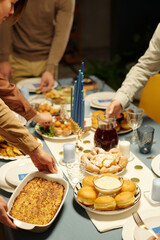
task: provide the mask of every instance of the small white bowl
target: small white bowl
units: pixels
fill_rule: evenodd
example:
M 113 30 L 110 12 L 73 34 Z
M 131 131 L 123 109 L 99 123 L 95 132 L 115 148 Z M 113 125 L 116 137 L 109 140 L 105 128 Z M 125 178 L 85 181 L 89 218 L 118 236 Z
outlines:
M 104 174 L 105 175 L 97 176 L 93 179 L 93 183 L 96 190 L 101 193 L 107 195 L 114 195 L 120 192 L 121 189 L 123 184 L 123 178 L 121 177 L 107 176 Z
M 49 175 L 46 173 L 35 171 L 37 172 L 33 172 L 27 175 L 17 187 L 11 196 L 8 203 L 8 211 L 7 213 L 10 218 L 11 218 L 16 226 L 22 229 L 40 233 L 46 231 L 50 226 L 53 222 L 58 214 L 64 202 L 68 192 L 69 186 L 67 181 L 66 181 L 62 178 L 56 177 L 53 173 L 53 178 L 50 173 Z M 54 181 L 64 186 L 64 193 L 62 201 L 55 215 L 49 223 L 44 225 L 37 225 L 24 222 L 21 221 L 16 219 L 9 214 L 10 211 L 17 197 L 25 185 L 31 180 L 36 177 L 37 177 L 45 179 L 50 181 Z

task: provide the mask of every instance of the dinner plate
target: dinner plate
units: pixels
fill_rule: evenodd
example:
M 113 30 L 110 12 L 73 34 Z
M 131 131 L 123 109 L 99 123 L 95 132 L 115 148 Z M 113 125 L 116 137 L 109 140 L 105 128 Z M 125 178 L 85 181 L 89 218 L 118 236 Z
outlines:
M 27 160 L 22 161 L 18 162 L 14 162 L 16 163 L 10 167 L 7 171 L 5 177 L 6 181 L 15 186 L 19 186 L 17 185 L 22 181 L 25 176 L 32 172 L 37 171 L 37 169 L 34 165 L 33 162 L 29 159 Z
M 29 155 L 18 155 L 14 157 L 4 156 L 0 155 L 0 159 L 7 160 L 8 161 L 9 160 L 13 160 L 24 159 L 29 158 Z M 43 143 L 42 142 L 38 137 L 37 142 L 40 143 L 43 147 Z
M 85 99 L 85 101 L 89 101 L 90 102 L 90 106 L 95 108 L 102 109 L 106 109 L 107 105 L 108 107 L 109 105 L 113 99 L 115 95 L 115 93 L 113 92 L 97 92 L 86 96 Z
M 52 101 L 48 99 L 46 99 L 46 97 L 42 94 L 43 95 L 37 94 L 36 95 L 30 96 L 29 99 L 30 104 L 37 104 L 35 103 L 42 104 L 48 104 L 48 106 L 51 106 L 52 105 Z
M 147 240 L 148 237 L 152 235 L 146 230 L 139 229 L 135 222 L 132 216 L 124 223 L 122 231 L 122 236 L 123 240 L 143 240 L 141 239 Z M 149 210 L 147 210 L 140 212 L 139 213 L 141 217 L 148 227 L 153 228 L 160 226 L 160 220 L 159 211 L 156 207 L 155 209 Z
M 101 175 L 100 174 L 88 171 L 87 169 L 86 171 L 87 173 L 91 175 L 97 176 Z M 115 173 L 117 175 L 119 175 L 125 172 L 126 170 L 126 168 L 124 168 L 120 171 Z
M 137 194 L 135 196 L 135 200 L 136 198 L 134 205 L 131 206 L 127 208 L 123 209 L 118 209 L 111 211 L 102 211 L 96 210 L 92 207 L 94 206 L 87 206 L 83 204 L 78 201 L 77 196 L 78 191 L 82 186 L 82 181 L 78 182 L 80 183 L 77 183 L 73 190 L 74 198 L 78 204 L 86 210 L 92 212 L 96 214 L 103 215 L 114 215 L 121 214 L 125 212 L 130 210 L 132 208 L 136 206 L 139 201 L 141 197 L 141 191 L 138 185 L 137 186 Z
M 41 78 L 28 78 L 23 80 L 22 80 L 17 83 L 16 85 L 19 89 L 23 87 L 28 88 L 29 90 L 29 92 L 35 92 L 39 85 L 41 81 Z M 58 86 L 58 82 L 56 81 L 55 80 L 53 88 L 56 88 Z
M 152 160 L 151 165 L 152 169 L 156 175 L 160 177 L 160 154 L 158 155 Z
M 40 135 L 46 139 L 51 140 L 67 140 L 76 138 L 76 135 L 72 134 L 68 136 L 62 136 L 56 137 L 58 136 L 50 137 L 44 134 L 43 135 L 39 129 L 39 125 L 37 124 L 36 123 L 35 130 L 39 135 Z
M 12 184 L 7 181 L 6 180 L 6 173 L 12 168 L 13 168 L 18 165 L 22 163 L 25 163 L 25 167 L 28 162 L 29 164 L 33 161 L 29 158 L 26 159 L 20 159 L 16 161 L 7 163 L 5 164 L 1 167 L 0 168 L 0 188 L 6 191 L 7 192 L 13 193 L 16 187 L 16 186 Z M 58 172 L 57 174 L 47 174 L 50 176 L 54 176 L 63 177 L 63 173 L 59 166 L 57 166 Z M 37 172 L 37 169 L 36 170 Z

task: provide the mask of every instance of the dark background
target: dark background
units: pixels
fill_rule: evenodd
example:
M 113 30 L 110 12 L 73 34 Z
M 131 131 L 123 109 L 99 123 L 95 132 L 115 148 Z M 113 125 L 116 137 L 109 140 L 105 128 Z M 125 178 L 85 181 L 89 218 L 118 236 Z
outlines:
M 76 68 L 76 64 L 79 64 L 83 59 L 85 62 L 85 71 L 86 75 L 95 75 L 105 81 L 116 90 L 120 86 L 131 66 L 135 64 L 140 56 L 144 53 L 148 46 L 150 40 L 160 20 L 160 1 L 156 0 L 104 0 L 76 0 L 76 5 L 75 18 L 70 39 L 66 53 L 70 56 L 66 62 L 71 65 L 72 69 Z

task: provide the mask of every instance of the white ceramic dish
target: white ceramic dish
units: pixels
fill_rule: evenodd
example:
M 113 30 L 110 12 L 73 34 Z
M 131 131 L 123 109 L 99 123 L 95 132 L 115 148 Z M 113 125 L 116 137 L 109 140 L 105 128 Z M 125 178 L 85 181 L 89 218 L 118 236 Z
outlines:
M 76 201 L 80 206 L 88 211 L 92 212 L 96 214 L 103 215 L 114 215 L 121 214 L 125 212 L 130 210 L 132 208 L 136 206 L 139 201 L 141 197 L 141 191 L 138 185 L 137 186 L 137 193 L 135 197 L 136 199 L 135 204 L 127 208 L 123 209 L 118 209 L 111 211 L 99 211 L 94 209 L 93 206 L 87 206 L 81 203 L 77 200 L 77 194 L 78 190 L 82 187 L 82 183 L 80 180 L 79 184 L 78 182 L 74 188 L 74 197 Z
M 147 231 L 144 230 L 144 232 L 142 229 L 138 228 L 132 216 L 130 217 L 129 217 L 123 226 L 122 235 L 123 240 L 140 240 L 144 239 L 146 240 L 151 234 Z M 139 213 L 141 217 L 148 226 L 152 228 L 158 226 L 160 226 L 160 220 L 159 211 L 156 207 L 155 209 L 153 208 L 152 210 L 148 210 L 140 212 Z
M 28 78 L 23 80 L 22 80 L 17 83 L 16 85 L 19 89 L 23 87 L 28 88 L 29 90 L 29 92 L 35 92 L 39 85 L 41 81 L 41 78 Z M 56 88 L 58 86 L 58 82 L 56 81 L 55 80 L 53 88 Z
M 0 188 L 5 191 L 8 192 L 13 193 L 16 187 L 16 186 L 10 183 L 6 180 L 6 175 L 7 171 L 8 171 L 13 168 L 20 164 L 25 163 L 25 164 L 29 163 L 29 164 L 31 163 L 31 159 L 29 158 L 25 159 L 18 159 L 20 160 L 10 162 L 5 164 L 1 167 L 0 168 Z M 58 170 L 58 173 L 53 175 L 54 174 L 48 174 L 49 176 L 51 175 L 59 177 L 63 177 L 63 173 L 59 166 L 57 166 Z M 19 183 L 21 182 L 20 180 Z
M 7 160 L 7 161 L 10 160 L 16 160 L 29 158 L 29 155 L 19 155 L 18 157 L 18 155 L 14 157 L 12 157 L 4 156 L 0 155 L 0 159 Z M 43 147 L 43 143 L 42 142 L 39 138 L 37 139 L 38 143 L 40 143 Z
M 86 96 L 85 99 L 85 101 L 89 101 L 90 102 L 90 106 L 95 108 L 102 109 L 106 109 L 107 105 L 108 107 L 115 95 L 115 93 L 113 92 L 97 92 Z
M 24 179 L 16 189 L 9 200 L 8 205 L 8 214 L 9 216 L 13 221 L 16 226 L 22 229 L 40 233 L 46 231 L 50 226 L 53 222 L 58 214 L 62 206 L 63 205 L 68 192 L 69 186 L 66 180 L 62 179 L 64 178 L 54 177 L 48 176 L 47 174 L 40 172 L 34 172 L 26 176 Z M 16 219 L 12 217 L 9 213 L 16 198 L 19 194 L 20 192 L 27 183 L 27 182 L 31 180 L 36 177 L 38 177 L 51 181 L 55 181 L 58 183 L 63 185 L 64 187 L 64 195 L 61 203 L 55 215 L 49 223 L 44 225 L 37 225 L 23 222 Z
M 62 141 L 67 140 L 68 140 L 76 138 L 76 135 L 72 134 L 68 136 L 61 136 L 57 137 L 59 136 L 50 137 L 44 134 L 43 135 L 39 129 L 38 123 L 37 125 L 36 123 L 35 130 L 36 132 L 44 138 L 50 140 L 64 140 Z
M 156 175 L 160 177 L 160 154 L 158 155 L 152 160 L 151 165 L 152 169 Z

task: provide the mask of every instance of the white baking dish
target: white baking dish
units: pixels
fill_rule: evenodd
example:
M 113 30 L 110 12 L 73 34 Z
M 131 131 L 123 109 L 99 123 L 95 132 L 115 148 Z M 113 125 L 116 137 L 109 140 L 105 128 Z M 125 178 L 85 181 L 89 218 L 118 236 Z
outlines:
M 66 181 L 62 178 L 56 177 L 53 173 L 53 176 L 49 175 L 46 173 L 35 171 L 37 172 L 33 172 L 27 175 L 24 179 L 17 187 L 10 198 L 8 204 L 8 215 L 13 221 L 16 226 L 20 228 L 25 230 L 29 230 L 34 232 L 38 232 L 38 233 L 46 231 L 50 226 L 51 225 L 58 214 L 65 200 L 66 196 L 67 195 L 69 186 L 67 181 Z M 51 221 L 47 224 L 43 225 L 37 225 L 23 222 L 12 217 L 9 213 L 16 198 L 19 194 L 23 188 L 27 183 L 27 182 L 31 180 L 36 177 L 38 177 L 43 178 L 50 181 L 54 181 L 64 186 L 64 193 L 62 201 L 55 215 Z

